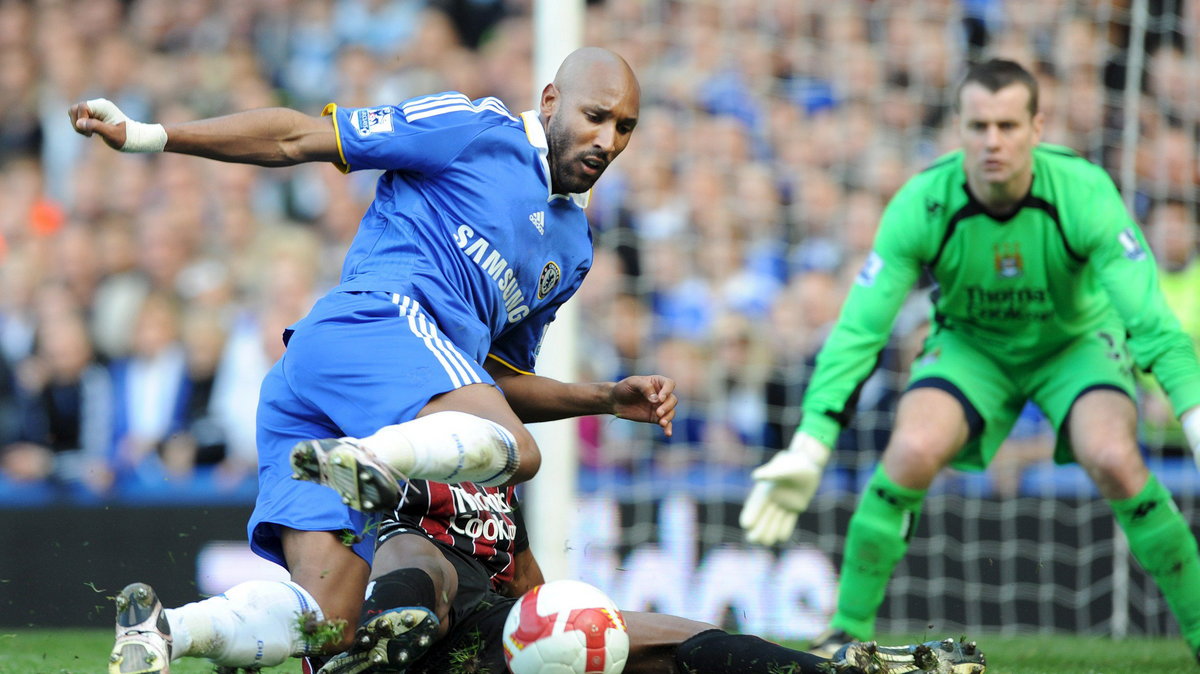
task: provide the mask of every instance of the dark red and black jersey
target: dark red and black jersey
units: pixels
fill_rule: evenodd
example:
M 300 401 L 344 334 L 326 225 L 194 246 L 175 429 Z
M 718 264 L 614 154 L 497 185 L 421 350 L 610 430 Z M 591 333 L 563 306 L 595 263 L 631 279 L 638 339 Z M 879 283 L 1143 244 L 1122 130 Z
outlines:
M 488 570 L 493 587 L 512 581 L 514 571 L 514 554 L 528 548 L 528 539 L 514 487 L 484 487 L 468 482 L 452 485 L 421 480 L 409 480 L 402 503 L 393 517 L 385 517 L 379 531 L 379 543 L 396 534 L 414 531 L 423 533 L 434 540 L 450 546 L 476 559 Z

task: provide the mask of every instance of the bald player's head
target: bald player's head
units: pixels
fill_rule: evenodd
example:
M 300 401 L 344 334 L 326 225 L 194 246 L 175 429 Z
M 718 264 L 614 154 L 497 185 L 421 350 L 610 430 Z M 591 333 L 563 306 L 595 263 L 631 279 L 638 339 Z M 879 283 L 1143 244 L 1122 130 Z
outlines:
M 625 148 L 636 124 L 640 105 L 640 87 L 631 67 L 618 55 L 604 48 L 586 47 L 572 52 L 561 64 L 552 83 L 546 86 L 542 93 L 540 110 L 548 141 L 552 188 L 555 193 L 580 193 L 589 190 L 611 161 Z

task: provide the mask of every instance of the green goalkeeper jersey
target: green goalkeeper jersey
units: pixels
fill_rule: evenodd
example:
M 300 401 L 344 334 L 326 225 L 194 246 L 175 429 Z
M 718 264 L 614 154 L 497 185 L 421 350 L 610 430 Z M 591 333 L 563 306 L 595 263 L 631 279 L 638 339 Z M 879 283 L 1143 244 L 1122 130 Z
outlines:
M 1158 286 L 1156 264 L 1137 225 L 1130 219 L 1117 189 L 1104 171 L 1066 148 L 1043 144 L 1033 150 L 1033 185 L 1018 209 L 1007 217 L 993 217 L 967 190 L 962 151 L 949 154 L 907 182 L 885 209 L 873 249 L 853 285 L 835 327 L 821 351 L 804 402 L 801 429 L 829 445 L 850 416 L 854 393 L 871 373 L 878 353 L 887 341 L 897 313 L 921 271 L 927 268 L 937 282 L 932 318 L 938 329 L 957 331 L 1014 372 L 1032 366 L 1080 336 L 1103 329 L 1128 332 L 1128 345 L 1138 367 L 1156 374 L 1178 414 L 1200 403 L 1200 370 L 1192 344 L 1169 309 Z

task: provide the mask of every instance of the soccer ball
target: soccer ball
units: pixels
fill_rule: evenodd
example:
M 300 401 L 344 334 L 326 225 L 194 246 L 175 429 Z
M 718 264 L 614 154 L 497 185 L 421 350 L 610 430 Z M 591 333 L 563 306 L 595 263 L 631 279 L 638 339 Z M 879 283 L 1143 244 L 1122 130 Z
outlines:
M 503 646 L 506 661 L 512 674 L 621 674 L 628 656 L 629 640 L 624 619 L 614 602 L 594 586 L 575 580 L 557 580 L 535 587 L 523 595 L 510 610 L 503 630 Z

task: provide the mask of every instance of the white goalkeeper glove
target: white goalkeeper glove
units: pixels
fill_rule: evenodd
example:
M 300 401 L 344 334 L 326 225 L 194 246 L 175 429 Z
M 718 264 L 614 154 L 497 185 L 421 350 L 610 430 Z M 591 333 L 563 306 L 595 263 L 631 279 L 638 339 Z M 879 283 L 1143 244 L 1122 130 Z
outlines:
M 104 123 L 116 125 L 124 123 L 125 127 L 126 139 L 124 143 L 119 149 L 123 152 L 139 153 L 162 152 L 167 141 L 167 136 L 163 125 L 138 122 L 128 118 L 114 103 L 105 98 L 89 99 L 86 103 L 92 117 Z
M 1198 469 L 1200 469 L 1200 405 L 1190 409 L 1183 414 L 1180 419 L 1186 438 L 1191 449 Z
M 787 450 L 778 452 L 772 459 L 755 470 L 751 475 L 755 482 L 740 514 L 739 523 L 744 530 L 746 541 L 756 544 L 772 545 L 786 540 L 793 532 L 799 513 L 806 510 L 816 491 L 830 454 L 830 448 L 807 433 L 798 431 L 793 437 Z

